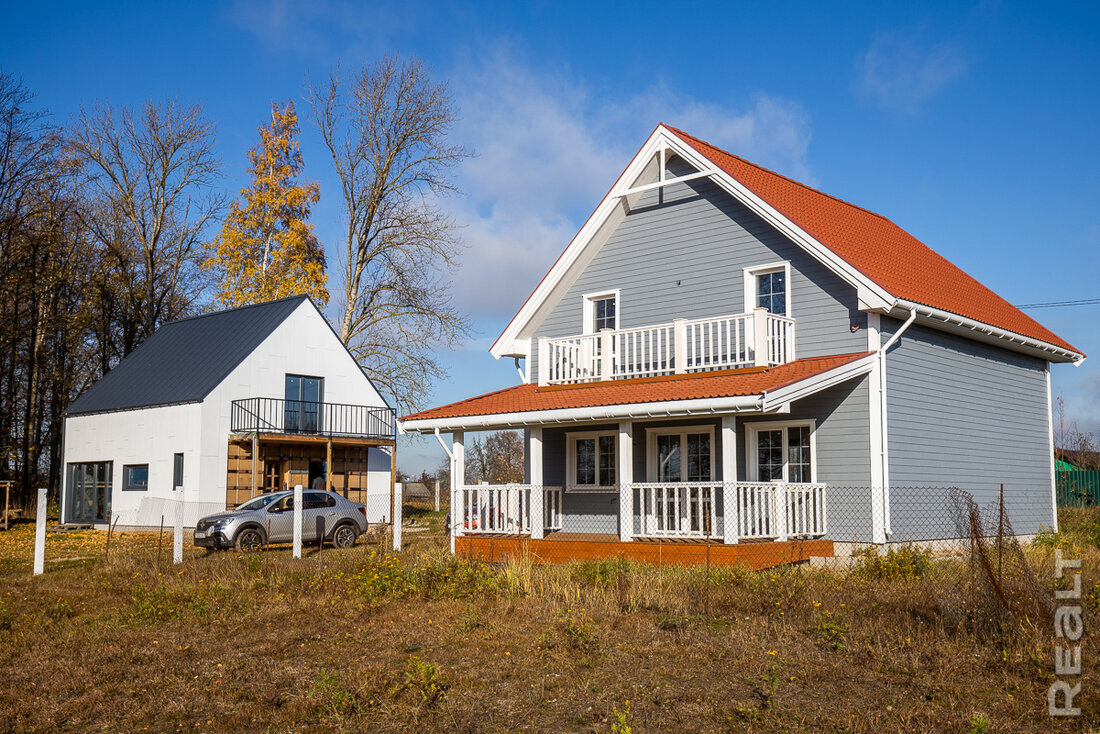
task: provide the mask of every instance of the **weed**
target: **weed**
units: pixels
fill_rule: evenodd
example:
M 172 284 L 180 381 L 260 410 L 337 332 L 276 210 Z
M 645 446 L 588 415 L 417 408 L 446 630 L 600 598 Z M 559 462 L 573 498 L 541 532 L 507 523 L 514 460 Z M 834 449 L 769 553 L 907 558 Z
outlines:
M 836 621 L 831 612 L 826 612 L 819 616 L 816 628 L 819 631 L 826 642 L 830 643 L 834 650 L 839 651 L 844 649 L 843 638 L 848 628 Z
M 630 712 L 630 701 L 626 700 L 622 712 L 616 707 L 612 707 L 611 720 L 611 730 L 612 734 L 632 734 L 632 729 L 629 724 Z
M 987 734 L 990 730 L 990 720 L 982 713 L 975 713 L 970 719 L 968 723 L 969 727 L 967 734 Z
M 467 633 L 477 631 L 490 632 L 492 628 L 492 623 L 477 613 L 474 609 L 470 608 L 460 619 L 460 630 Z
M 579 618 L 568 609 L 557 616 L 557 628 L 572 648 L 583 651 L 589 651 L 595 649 L 598 641 L 596 624 L 588 619 Z
M 444 695 L 446 687 L 440 680 L 436 666 L 423 661 L 415 655 L 408 659 L 405 671 L 405 676 L 402 690 L 412 691 L 426 706 L 431 707 Z
M 774 704 L 774 698 L 778 690 L 781 678 L 779 661 L 773 660 L 769 664 L 767 673 L 760 678 L 765 683 L 765 687 L 761 692 L 762 708 L 769 710 L 773 708 Z
M 317 713 L 324 718 L 338 718 L 362 713 L 363 709 L 358 697 L 339 678 L 336 673 L 321 669 L 312 683 L 308 697 L 315 702 Z

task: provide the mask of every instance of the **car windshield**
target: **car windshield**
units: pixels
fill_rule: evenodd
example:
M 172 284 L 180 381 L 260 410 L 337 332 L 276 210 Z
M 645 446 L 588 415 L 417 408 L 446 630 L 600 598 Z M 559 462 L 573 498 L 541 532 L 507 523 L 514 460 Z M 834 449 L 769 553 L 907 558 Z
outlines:
M 263 508 L 272 502 L 283 496 L 272 493 L 268 493 L 254 498 L 242 504 L 236 508 L 239 511 L 251 511 Z

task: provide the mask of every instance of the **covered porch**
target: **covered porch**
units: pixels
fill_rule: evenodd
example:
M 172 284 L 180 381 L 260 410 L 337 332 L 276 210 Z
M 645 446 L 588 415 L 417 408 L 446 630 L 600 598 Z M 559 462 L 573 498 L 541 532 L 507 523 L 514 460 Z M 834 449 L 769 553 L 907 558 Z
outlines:
M 867 354 L 804 359 L 779 366 L 568 385 L 524 385 L 405 418 L 403 428 L 434 433 L 451 457 L 451 548 L 467 557 L 495 558 L 521 553 L 537 562 L 625 557 L 653 563 L 719 563 L 760 568 L 832 554 L 831 527 L 837 521 L 845 538 L 852 535 L 850 525 L 866 517 L 868 541 L 882 532 L 871 526 L 882 513 L 856 493 L 843 490 L 858 476 L 866 487 L 871 442 L 866 433 L 866 383 L 859 380 L 871 368 Z M 465 466 L 467 431 L 522 429 L 526 440 L 524 482 L 498 485 L 467 482 Z M 817 436 L 827 424 L 820 477 Z M 833 492 L 829 481 L 842 481 L 839 493 Z M 452 435 L 449 446 L 441 437 L 444 430 Z

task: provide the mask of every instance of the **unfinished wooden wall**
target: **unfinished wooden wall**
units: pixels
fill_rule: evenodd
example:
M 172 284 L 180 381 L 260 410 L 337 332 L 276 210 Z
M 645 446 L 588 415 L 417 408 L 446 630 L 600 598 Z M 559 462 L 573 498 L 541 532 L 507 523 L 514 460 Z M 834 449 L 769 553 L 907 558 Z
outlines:
M 261 441 L 256 463 L 256 495 L 265 489 L 265 468 L 268 461 L 278 461 L 281 465 L 280 483 L 278 489 L 290 488 L 299 483 L 309 489 L 309 461 L 325 462 L 326 458 L 326 445 L 322 443 L 265 443 Z M 355 502 L 366 502 L 369 446 L 334 445 L 332 451 L 332 465 L 328 478 L 329 488 Z M 230 509 L 252 498 L 252 440 L 232 441 L 228 444 L 226 504 Z

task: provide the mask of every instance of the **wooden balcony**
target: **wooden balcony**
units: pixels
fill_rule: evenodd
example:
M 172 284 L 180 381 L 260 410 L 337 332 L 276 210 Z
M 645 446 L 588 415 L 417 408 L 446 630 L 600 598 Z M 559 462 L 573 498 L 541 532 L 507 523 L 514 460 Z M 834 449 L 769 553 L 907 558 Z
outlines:
M 538 381 L 540 385 L 571 384 L 600 381 L 784 364 L 795 359 L 795 320 L 759 308 L 749 313 L 693 320 L 677 319 L 670 323 L 630 329 L 606 329 L 598 333 L 556 338 L 540 338 L 538 342 Z

